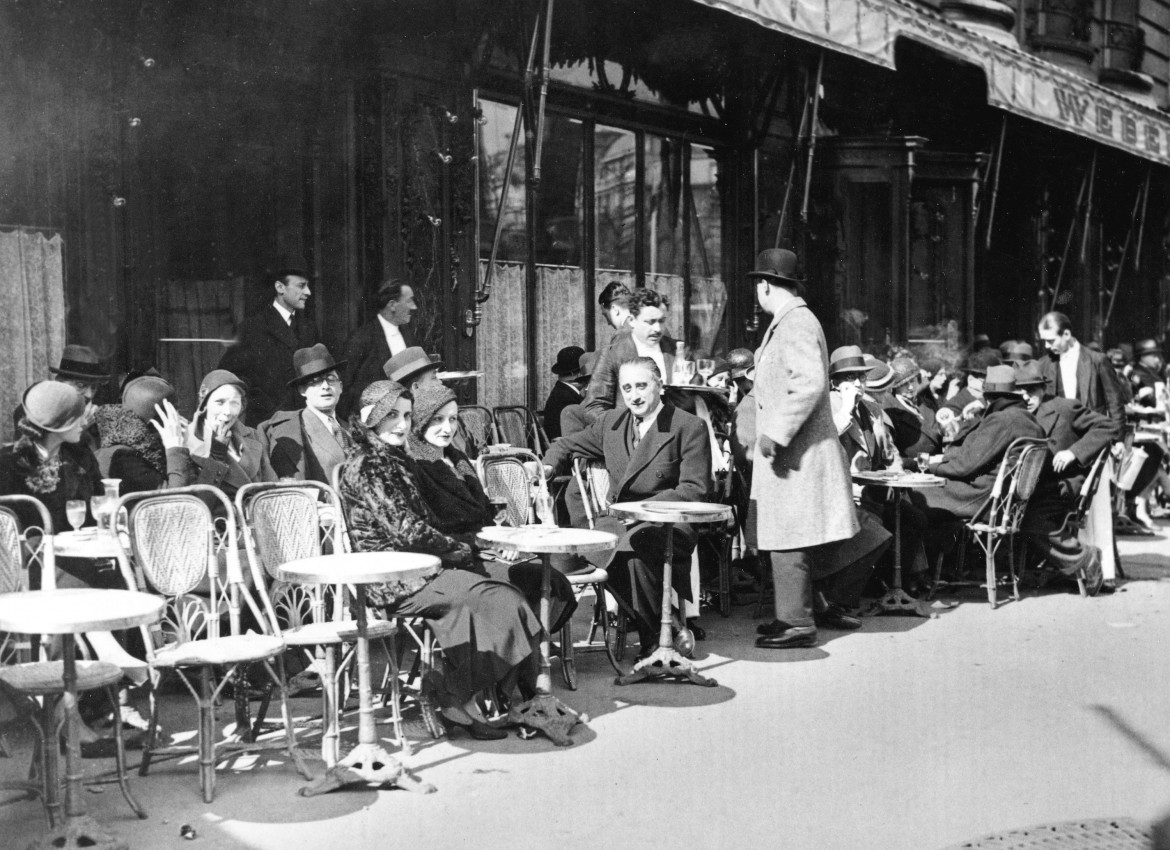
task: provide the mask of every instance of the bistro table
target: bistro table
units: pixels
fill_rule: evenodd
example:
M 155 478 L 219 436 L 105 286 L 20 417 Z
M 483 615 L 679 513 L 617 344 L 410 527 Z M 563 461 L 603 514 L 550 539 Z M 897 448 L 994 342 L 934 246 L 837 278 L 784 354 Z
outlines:
M 320 555 L 290 562 L 279 567 L 278 578 L 291 583 L 314 584 L 347 584 L 355 587 L 356 652 L 359 689 L 359 729 L 357 746 L 313 783 L 300 789 L 301 796 L 312 796 L 332 791 L 351 784 L 396 785 L 401 788 L 422 793 L 434 793 L 436 787 L 415 777 L 405 766 L 383 749 L 378 740 L 373 711 L 365 585 L 392 581 L 405 582 L 425 576 L 440 565 L 438 557 L 417 553 L 395 552 L 350 552 Z
M 66 737 L 64 806 L 65 822 L 32 847 L 56 848 L 70 847 L 127 848 L 126 843 L 109 833 L 87 815 L 81 793 L 82 773 L 80 746 L 80 717 L 77 710 L 77 674 L 75 654 L 75 635 L 84 632 L 122 629 L 158 622 L 165 602 L 154 595 L 128 590 L 70 588 L 0 594 L 0 630 L 29 634 L 54 634 L 62 636 L 63 688 L 62 702 Z M 51 728 L 44 743 L 51 764 L 46 777 L 46 804 L 51 813 L 59 804 L 52 777 L 59 776 L 59 749 Z
M 530 525 L 521 527 L 490 526 L 482 528 L 477 537 L 481 543 L 506 550 L 540 553 L 543 567 L 540 618 L 543 628 L 535 697 L 509 711 L 509 721 L 543 731 L 557 746 L 567 746 L 573 743 L 568 733 L 576 723 L 588 721 L 551 694 L 551 646 L 550 627 L 552 554 L 579 554 L 613 550 L 617 543 L 617 536 L 612 533 L 588 529 L 562 528 L 551 525 Z
M 853 473 L 852 478 L 857 484 L 885 487 L 895 491 L 894 572 L 893 584 L 881 599 L 877 601 L 868 613 L 877 614 L 907 614 L 927 618 L 932 615 L 922 609 L 919 601 L 904 590 L 902 585 L 901 520 L 902 499 L 897 491 L 945 487 L 946 479 L 933 474 L 913 472 L 863 471 Z
M 609 514 L 616 518 L 654 523 L 665 528 L 664 560 L 662 584 L 663 588 L 659 644 L 652 654 L 638 662 L 630 673 L 615 680 L 615 684 L 626 685 L 653 678 L 670 677 L 713 688 L 717 682 L 698 673 L 690 662 L 673 647 L 671 629 L 672 625 L 671 610 L 673 540 L 672 533 L 674 524 L 680 522 L 693 523 L 724 522 L 732 517 L 731 506 L 715 503 L 651 500 L 638 502 L 623 502 L 610 504 Z M 684 643 L 694 644 L 683 618 L 679 637 Z

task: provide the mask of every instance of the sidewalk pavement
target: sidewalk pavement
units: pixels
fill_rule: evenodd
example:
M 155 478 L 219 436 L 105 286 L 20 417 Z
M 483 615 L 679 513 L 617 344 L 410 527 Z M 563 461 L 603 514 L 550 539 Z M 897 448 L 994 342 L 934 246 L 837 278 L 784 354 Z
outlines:
M 573 733 L 575 746 L 557 749 L 546 738 L 481 742 L 462 736 L 429 741 L 412 715 L 407 730 L 420 745 L 408 762 L 418 775 L 439 788 L 432 796 L 358 788 L 306 800 L 296 795 L 304 781 L 282 760 L 242 760 L 221 769 L 215 802 L 201 803 L 195 761 L 165 762 L 131 784 L 151 817 L 136 821 L 113 785 L 83 794 L 91 813 L 136 848 L 177 847 L 182 824 L 196 828 L 195 847 L 294 850 L 301 848 L 545 848 L 650 847 L 929 850 L 1020 827 L 1089 818 L 1131 818 L 1146 824 L 1170 811 L 1170 660 L 1170 525 L 1157 538 L 1123 539 L 1120 545 L 1128 580 L 1116 595 L 1085 600 L 1072 593 L 1031 593 L 992 612 L 978 590 L 938 619 L 869 618 L 859 633 L 822 632 L 818 647 L 786 651 L 757 650 L 751 605 L 736 608 L 730 620 L 704 615 L 709 640 L 697 645 L 697 666 L 720 682 L 715 689 L 663 682 L 617 688 L 603 653 L 579 656 L 579 691 L 565 691 L 554 663 L 556 694 L 592 719 Z M 0 847 L 23 848 L 46 830 L 40 804 L 26 801 L 0 806 Z M 20 777 L 28 766 L 28 743 L 17 738 L 12 758 L 0 759 L 0 781 Z M 194 719 L 179 695 L 170 695 L 163 712 Z M 295 699 L 294 713 L 306 717 L 318 710 L 316 698 Z M 194 722 L 170 722 L 167 729 L 194 729 Z M 91 772 L 113 764 L 87 760 Z M 356 740 L 351 722 L 344 740 Z

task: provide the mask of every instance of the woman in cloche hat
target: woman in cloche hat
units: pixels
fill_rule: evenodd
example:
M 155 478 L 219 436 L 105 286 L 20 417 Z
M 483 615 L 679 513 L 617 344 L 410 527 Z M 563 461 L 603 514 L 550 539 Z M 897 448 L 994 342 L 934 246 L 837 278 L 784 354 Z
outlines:
M 231 371 L 216 369 L 206 375 L 200 386 L 198 403 L 187 440 L 192 460 L 197 468 L 197 477 L 193 483 L 208 484 L 218 487 L 231 499 L 244 484 L 259 480 L 262 446 L 256 431 L 245 425 L 242 418 L 247 402 L 247 385 Z

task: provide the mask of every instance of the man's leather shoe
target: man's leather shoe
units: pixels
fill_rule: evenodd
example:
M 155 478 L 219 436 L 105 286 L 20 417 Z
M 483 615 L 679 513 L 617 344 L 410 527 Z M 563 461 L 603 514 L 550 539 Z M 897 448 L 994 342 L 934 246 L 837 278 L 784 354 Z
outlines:
M 803 627 L 790 627 L 778 634 L 761 636 L 755 642 L 756 647 L 762 648 L 781 649 L 815 646 L 817 639 L 817 628 L 813 625 Z
M 1117 588 L 1115 580 L 1104 580 L 1099 588 L 1098 595 L 1110 595 L 1116 592 Z
M 831 602 L 825 611 L 814 613 L 814 621 L 818 627 L 836 630 L 848 631 L 859 630 L 862 626 L 862 619 L 852 615 L 844 608 Z
M 779 634 L 791 628 L 790 624 L 775 618 L 772 622 L 759 625 L 756 630 L 759 635 L 770 636 Z

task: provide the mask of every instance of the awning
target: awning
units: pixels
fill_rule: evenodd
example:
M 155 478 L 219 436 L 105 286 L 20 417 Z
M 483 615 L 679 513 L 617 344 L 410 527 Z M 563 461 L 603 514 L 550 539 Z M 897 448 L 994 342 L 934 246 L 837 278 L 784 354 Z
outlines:
M 984 70 L 989 105 L 1091 139 L 1154 162 L 1170 165 L 1170 119 L 1159 111 L 1033 55 L 999 44 L 924 9 L 898 0 L 696 0 L 753 21 L 764 27 L 894 70 L 894 48 L 897 38 L 910 38 Z

